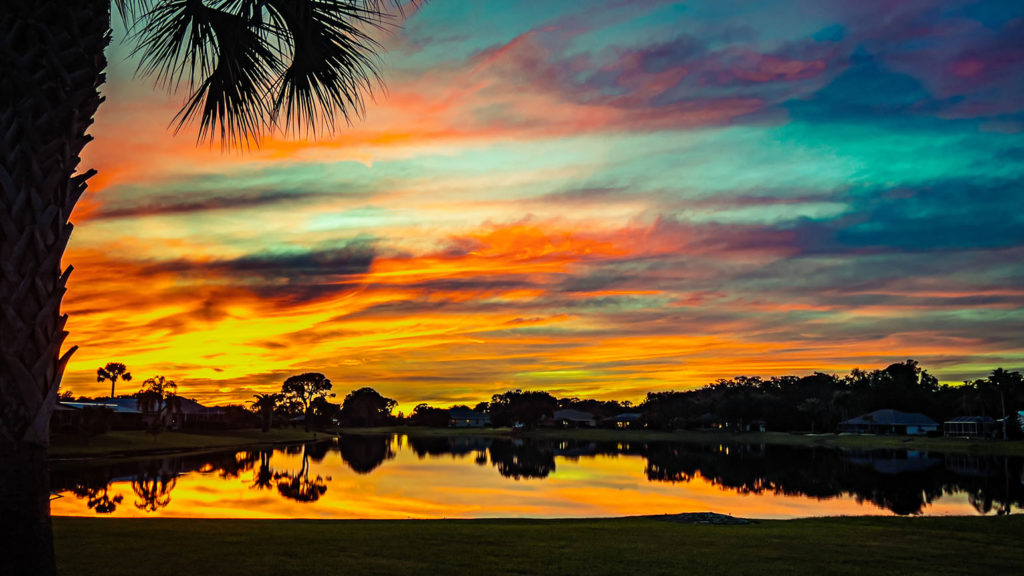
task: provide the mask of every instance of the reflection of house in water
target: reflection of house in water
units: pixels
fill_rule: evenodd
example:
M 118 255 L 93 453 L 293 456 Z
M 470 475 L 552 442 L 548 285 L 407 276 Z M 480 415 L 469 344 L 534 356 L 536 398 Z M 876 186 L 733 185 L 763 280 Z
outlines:
M 929 456 L 928 452 L 911 451 L 901 452 L 879 451 L 855 451 L 844 454 L 844 460 L 862 466 L 867 466 L 882 474 L 891 475 L 926 471 L 942 463 L 942 459 Z
M 984 457 L 970 454 L 958 453 L 945 454 L 945 467 L 950 471 L 958 475 L 964 476 L 981 477 L 992 477 L 997 475 L 1001 470 L 996 464 L 992 457 Z
M 554 455 L 571 459 L 575 459 L 584 456 L 592 456 L 597 454 L 597 444 L 594 442 L 580 442 L 560 441 L 554 451 Z
M 839 431 L 844 433 L 865 434 L 889 434 L 912 435 L 924 435 L 938 430 L 939 424 L 927 416 L 919 413 L 910 413 L 889 409 L 882 409 L 844 421 L 839 424 Z

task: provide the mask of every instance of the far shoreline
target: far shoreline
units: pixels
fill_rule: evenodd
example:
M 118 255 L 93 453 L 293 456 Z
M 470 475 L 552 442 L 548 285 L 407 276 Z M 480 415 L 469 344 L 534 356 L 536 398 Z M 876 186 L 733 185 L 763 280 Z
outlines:
M 165 432 L 155 438 L 141 431 L 120 431 L 98 436 L 88 443 L 57 437 L 48 452 L 51 465 L 65 466 L 111 460 L 117 461 L 175 455 L 212 453 L 238 449 L 269 448 L 334 439 L 341 435 L 384 435 L 393 434 L 422 437 L 525 438 L 539 440 L 565 440 L 607 442 L 678 442 L 696 444 L 714 444 L 719 443 L 829 448 L 847 450 L 907 450 L 944 453 L 957 453 L 984 456 L 1024 456 L 1024 441 L 1016 440 L 1008 441 L 966 438 L 816 434 L 776 432 L 670 431 L 591 428 L 514 430 L 510 428 L 438 428 L 407 426 L 340 428 L 308 433 L 301 430 L 275 429 L 265 433 L 257 429 L 192 432 Z

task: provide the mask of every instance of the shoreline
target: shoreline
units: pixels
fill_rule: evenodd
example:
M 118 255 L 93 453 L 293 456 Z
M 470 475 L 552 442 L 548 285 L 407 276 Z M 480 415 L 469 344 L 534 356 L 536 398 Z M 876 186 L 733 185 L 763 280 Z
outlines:
M 1024 456 L 1024 441 L 1005 441 L 981 439 L 822 434 L 810 435 L 780 432 L 751 432 L 623 430 L 611 429 L 538 429 L 520 432 L 507 428 L 436 428 L 403 426 L 369 428 L 341 428 L 311 433 L 277 428 L 265 434 L 257 429 L 230 430 L 211 433 L 185 432 L 166 432 L 156 439 L 141 431 L 114 432 L 95 438 L 93 443 L 55 442 L 50 448 L 48 462 L 59 466 L 166 456 L 214 453 L 236 449 L 269 448 L 333 439 L 341 435 L 381 435 L 394 434 L 422 437 L 522 438 L 540 440 L 568 440 L 606 442 L 678 442 L 696 444 L 726 443 L 756 445 L 771 445 L 848 450 L 911 450 L 941 453 L 957 453 L 984 456 Z

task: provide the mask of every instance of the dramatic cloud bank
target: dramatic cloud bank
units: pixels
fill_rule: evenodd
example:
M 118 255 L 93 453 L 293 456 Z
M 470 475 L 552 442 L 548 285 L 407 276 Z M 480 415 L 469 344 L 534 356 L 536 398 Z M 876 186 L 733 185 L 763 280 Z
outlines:
M 946 382 L 979 376 L 995 366 L 1024 369 L 1024 193 L 1024 4 L 979 1 L 801 1 L 780 2 L 538 1 L 504 3 L 433 0 L 387 39 L 388 87 L 360 123 L 320 141 L 269 140 L 256 152 L 221 154 L 165 130 L 178 101 L 130 80 L 131 65 L 116 48 L 106 96 L 86 162 L 101 171 L 75 218 L 78 227 L 66 260 L 76 267 L 67 301 L 73 343 L 80 345 L 65 384 L 78 393 L 100 393 L 93 371 L 107 361 L 125 361 L 140 376 L 163 374 L 178 381 L 183 393 L 216 403 L 244 401 L 298 371 L 323 370 L 344 390 L 368 384 L 404 403 L 476 401 L 510 388 L 544 388 L 560 394 L 636 400 L 644 391 L 696 387 L 716 378 L 872 367 L 913 356 Z

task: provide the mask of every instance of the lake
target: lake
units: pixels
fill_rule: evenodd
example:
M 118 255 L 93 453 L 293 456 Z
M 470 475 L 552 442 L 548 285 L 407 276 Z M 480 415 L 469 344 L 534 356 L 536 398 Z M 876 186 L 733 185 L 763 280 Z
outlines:
M 97 466 L 55 464 L 51 476 L 52 490 L 60 495 L 51 501 L 52 514 L 72 516 L 254 518 L 363 518 L 608 517 L 709 511 L 751 518 L 784 518 L 835 515 L 968 515 L 1020 513 L 1024 507 L 1024 458 L 898 451 L 856 451 L 771 445 L 563 441 L 469 437 L 364 436 L 347 435 L 336 440 L 272 449 L 157 458 Z

